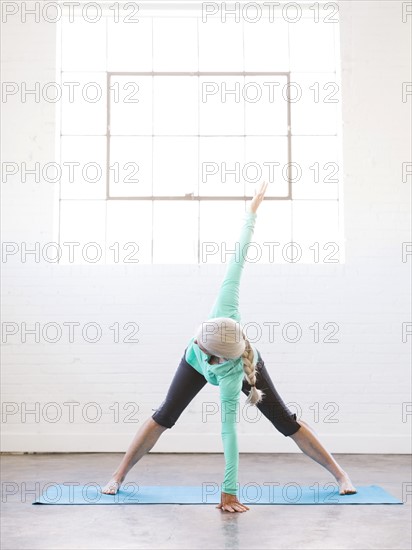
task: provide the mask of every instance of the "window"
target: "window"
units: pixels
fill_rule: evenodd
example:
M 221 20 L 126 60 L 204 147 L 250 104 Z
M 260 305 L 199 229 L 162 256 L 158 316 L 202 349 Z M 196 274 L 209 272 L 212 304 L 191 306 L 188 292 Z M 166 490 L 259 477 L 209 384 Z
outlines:
M 181 264 L 222 263 L 238 238 L 242 214 L 259 181 L 270 181 L 265 202 L 260 209 L 253 240 L 261 251 L 251 261 L 267 263 L 342 261 L 342 173 L 340 155 L 340 92 L 338 68 L 338 23 L 317 18 L 309 8 L 295 24 L 279 13 L 263 14 L 257 22 L 218 15 L 205 18 L 199 9 L 152 10 L 135 16 L 138 22 L 117 21 L 109 9 L 93 25 L 79 16 L 61 23 L 61 75 L 64 97 L 61 113 L 60 156 L 64 175 L 60 187 L 60 243 L 71 241 L 90 249 L 80 261 L 100 263 Z

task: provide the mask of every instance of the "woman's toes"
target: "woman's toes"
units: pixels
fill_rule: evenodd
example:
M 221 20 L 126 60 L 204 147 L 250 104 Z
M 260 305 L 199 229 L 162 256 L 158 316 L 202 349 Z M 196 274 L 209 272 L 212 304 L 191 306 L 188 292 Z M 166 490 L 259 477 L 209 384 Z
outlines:
M 357 491 L 350 481 L 344 481 L 340 486 L 340 494 L 342 495 L 349 494 L 353 494 L 357 493 Z
M 119 489 L 120 485 L 120 483 L 116 481 L 111 480 L 102 490 L 102 493 L 107 494 L 111 494 L 113 495 L 117 493 Z

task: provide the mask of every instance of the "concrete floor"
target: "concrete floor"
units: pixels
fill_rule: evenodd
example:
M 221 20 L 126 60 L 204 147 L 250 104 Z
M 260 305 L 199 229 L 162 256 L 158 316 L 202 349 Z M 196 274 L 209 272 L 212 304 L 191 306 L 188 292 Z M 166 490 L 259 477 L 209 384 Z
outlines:
M 411 546 L 411 495 L 404 505 L 311 505 L 251 505 L 250 511 L 240 514 L 223 513 L 212 505 L 189 505 L 33 506 L 34 493 L 27 493 L 26 503 L 22 497 L 23 482 L 27 491 L 34 488 L 37 481 L 41 489 L 46 483 L 78 482 L 85 484 L 89 482 L 106 483 L 122 454 L 74 454 L 2 455 L 2 515 L 1 550 L 30 549 L 117 549 L 226 549 L 294 549 L 328 550 L 341 549 L 396 549 L 409 550 Z M 204 481 L 220 483 L 224 464 L 222 454 L 175 454 L 149 453 L 135 467 L 126 480 L 142 484 L 200 485 Z M 282 484 L 296 482 L 303 485 L 322 484 L 335 481 L 325 470 L 302 454 L 241 454 L 239 483 L 276 481 Z M 405 455 L 339 455 L 334 457 L 350 475 L 355 485 L 378 484 L 402 500 L 402 485 L 411 484 L 411 458 Z M 6 483 L 16 483 L 17 495 L 5 497 Z

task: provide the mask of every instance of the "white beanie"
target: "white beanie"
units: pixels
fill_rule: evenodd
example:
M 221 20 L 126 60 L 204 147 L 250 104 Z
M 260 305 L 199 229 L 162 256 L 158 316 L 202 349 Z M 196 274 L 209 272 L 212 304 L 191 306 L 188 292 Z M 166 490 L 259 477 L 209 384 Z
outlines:
M 240 323 L 230 318 L 222 317 L 216 317 L 203 322 L 198 329 L 195 338 L 211 355 L 228 359 L 236 359 L 242 356 L 246 346 L 243 331 Z

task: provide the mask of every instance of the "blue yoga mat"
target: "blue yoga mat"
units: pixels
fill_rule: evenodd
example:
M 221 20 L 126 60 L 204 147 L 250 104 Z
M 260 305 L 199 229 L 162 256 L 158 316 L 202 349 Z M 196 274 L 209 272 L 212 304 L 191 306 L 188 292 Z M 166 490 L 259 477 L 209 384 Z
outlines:
M 96 483 L 85 485 L 72 484 L 50 484 L 44 490 L 40 498 L 36 499 L 32 504 L 67 505 L 73 504 L 80 505 L 146 504 L 218 504 L 220 500 L 220 489 L 217 484 L 213 483 L 200 486 L 142 486 L 132 483 L 125 483 L 116 495 L 108 495 L 101 493 L 101 487 Z M 300 485 L 296 483 L 291 483 L 283 485 L 251 483 L 239 486 L 238 497 L 241 502 L 249 505 L 258 504 L 268 505 L 303 504 L 309 505 L 358 504 L 404 504 L 379 486 L 373 485 L 357 487 L 357 493 L 352 495 L 339 495 L 338 487 L 335 483 L 326 484 L 324 488 L 316 484 L 310 487 Z

